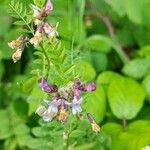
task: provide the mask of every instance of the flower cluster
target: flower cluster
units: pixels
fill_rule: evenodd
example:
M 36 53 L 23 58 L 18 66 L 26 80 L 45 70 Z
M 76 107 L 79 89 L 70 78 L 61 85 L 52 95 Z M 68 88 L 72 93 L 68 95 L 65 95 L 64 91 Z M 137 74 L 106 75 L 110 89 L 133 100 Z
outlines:
M 55 27 L 52 26 L 48 23 L 44 21 L 45 19 L 53 9 L 53 6 L 50 0 L 47 0 L 47 1 L 44 8 L 42 9 L 34 5 L 32 5 L 33 12 L 34 24 L 36 26 L 36 30 L 34 35 L 33 36 L 29 41 L 31 44 L 35 46 L 35 47 L 39 45 L 42 40 L 44 35 L 46 35 L 44 36 L 49 39 L 47 40 L 51 43 L 56 43 L 57 41 L 58 31 L 57 33 L 58 22 Z M 22 53 L 24 49 L 25 45 L 25 42 L 27 39 L 28 38 L 23 35 L 21 35 L 16 39 L 18 40 L 14 40 L 9 43 L 8 42 L 9 47 L 16 50 L 13 54 L 12 57 L 14 63 L 21 59 Z
M 38 7 L 34 5 L 32 5 L 32 8 L 34 12 L 33 17 L 35 18 L 34 23 L 37 27 L 36 28 L 35 34 L 34 34 L 33 38 L 30 39 L 30 43 L 34 45 L 34 46 L 38 46 L 42 40 L 42 36 L 45 35 L 51 43 L 53 43 L 57 41 L 58 32 L 57 31 L 58 24 L 57 23 L 56 27 L 53 27 L 48 23 L 44 21 L 45 17 L 47 17 L 52 10 L 53 10 L 53 6 L 50 0 L 47 0 L 47 2 L 44 8 L 42 9 L 41 9 Z
M 62 92 L 62 89 L 57 89 L 59 88 L 55 85 L 49 85 L 46 79 L 44 78 L 42 78 L 38 81 L 40 81 L 40 87 L 44 92 L 52 94 L 52 101 L 50 102 L 46 100 L 47 101 L 44 101 L 47 106 L 41 105 L 36 111 L 38 115 L 42 117 L 44 121 L 50 121 L 56 117 L 59 121 L 64 122 L 66 121 L 69 115 L 69 107 L 71 107 L 72 113 L 74 115 L 75 115 L 82 112 L 81 103 L 82 105 L 82 91 L 88 91 L 88 92 L 97 90 L 96 89 L 96 86 L 94 82 L 89 83 L 85 83 L 79 80 L 80 79 L 75 79 L 72 86 L 68 92 L 65 88 Z M 69 95 L 72 95 L 70 98 Z
M 39 85 L 42 91 L 48 94 L 51 94 L 52 98 L 51 102 L 48 100 L 44 100 L 43 104 L 39 106 L 39 107 L 36 111 L 36 112 L 45 122 L 49 122 L 55 119 L 56 119 L 63 123 L 66 122 L 70 114 L 70 109 L 73 115 L 77 115 L 81 113 L 82 111 L 82 104 L 83 100 L 82 96 L 82 92 L 91 92 L 96 90 L 96 86 L 94 82 L 86 83 L 78 79 L 75 79 L 70 85 L 63 88 L 59 88 L 57 85 L 53 84 L 48 84 L 47 80 L 43 76 L 39 81 Z M 45 4 L 44 8 L 40 8 L 36 5 L 32 5 L 33 13 L 34 23 L 36 30 L 31 39 L 29 39 L 29 42 L 35 47 L 39 45 L 43 39 L 45 39 L 51 43 L 53 45 L 57 44 L 58 40 L 57 41 L 58 31 L 57 33 L 58 22 L 55 27 L 53 27 L 48 23 L 45 21 L 46 17 L 50 14 L 53 9 L 53 4 L 52 6 L 51 0 L 47 0 L 46 4 Z M 12 58 L 15 64 L 20 59 L 25 46 L 25 41 L 27 41 L 27 39 L 24 35 L 20 35 L 18 39 L 13 41 L 7 44 L 11 47 L 11 48 L 16 50 L 12 56 Z M 96 123 L 93 118 L 91 114 L 88 113 L 87 116 L 92 126 L 93 131 L 97 133 L 100 131 L 100 128 Z

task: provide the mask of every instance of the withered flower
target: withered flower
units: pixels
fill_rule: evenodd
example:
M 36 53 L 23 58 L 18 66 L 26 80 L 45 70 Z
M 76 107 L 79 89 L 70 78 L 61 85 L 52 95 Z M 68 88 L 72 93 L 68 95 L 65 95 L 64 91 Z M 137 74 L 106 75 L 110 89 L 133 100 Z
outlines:
M 91 123 L 92 129 L 97 135 L 100 131 L 100 127 L 95 121 L 93 117 L 90 113 L 87 113 L 87 117 L 90 123 Z
M 27 38 L 23 35 L 20 35 L 18 39 L 17 37 L 17 40 L 14 40 L 9 43 L 8 42 L 9 47 L 12 47 L 10 48 L 17 50 L 13 53 L 12 58 L 14 63 L 18 62 L 17 61 L 21 59 L 22 53 L 24 49 L 24 42 L 26 39 Z
M 34 45 L 35 47 L 40 44 L 40 43 L 42 40 L 43 26 L 42 24 L 41 24 L 37 26 L 37 29 L 33 38 L 30 39 L 30 43 Z

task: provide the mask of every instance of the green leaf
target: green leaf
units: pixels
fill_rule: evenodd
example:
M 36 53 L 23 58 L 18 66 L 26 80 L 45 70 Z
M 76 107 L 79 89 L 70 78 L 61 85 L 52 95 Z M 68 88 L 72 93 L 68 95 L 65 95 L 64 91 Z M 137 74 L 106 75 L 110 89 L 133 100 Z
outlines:
M 129 78 L 124 78 L 120 79 L 117 79 L 113 80 L 108 88 L 108 99 L 110 106 L 111 109 L 113 113 L 117 118 L 122 119 L 133 119 L 141 109 L 142 108 L 145 96 L 145 92 L 143 88 L 134 80 Z
M 29 104 L 29 110 L 28 114 L 30 115 L 34 112 L 36 111 L 36 110 L 39 106 L 43 100 L 44 98 L 45 93 L 37 86 L 39 85 L 36 85 L 33 89 L 30 95 L 27 100 Z
M 84 62 L 80 63 L 78 66 L 77 64 L 76 71 L 80 73 L 78 74 L 81 74 L 81 78 L 86 81 L 90 81 L 94 79 L 96 75 L 96 71 L 95 70 L 91 64 L 87 62 Z
M 13 104 L 14 109 L 16 113 L 16 114 L 22 118 L 26 118 L 28 113 L 28 104 L 25 100 L 19 99 L 18 99 L 14 101 Z
M 3 140 L 1 139 L 6 139 L 10 137 L 12 134 L 11 130 L 9 117 L 10 117 L 8 112 L 5 110 L 0 110 L 0 120 L 1 118 L 0 125 L 0 139 Z
M 100 85 L 107 85 L 108 86 L 112 80 L 119 79 L 123 78 L 122 77 L 121 75 L 115 72 L 111 71 L 104 71 L 104 72 L 100 74 L 97 78 L 96 83 Z
M 106 123 L 106 124 L 102 126 L 102 131 L 107 134 L 111 136 L 111 138 L 115 139 L 122 131 L 123 133 L 123 129 L 121 125 L 120 124 L 112 123 Z
M 97 72 L 103 71 L 106 70 L 107 65 L 108 61 L 107 60 L 107 56 L 103 53 L 93 51 L 91 52 L 92 62 L 94 67 Z
M 5 150 L 16 150 L 17 144 L 17 142 L 15 138 L 7 138 L 9 139 L 5 140 L 4 147 Z
M 126 12 L 130 20 L 138 24 L 141 24 L 142 22 L 142 11 L 143 1 L 139 0 L 125 0 L 125 2 Z
M 146 93 L 147 98 L 150 103 L 150 75 L 149 75 L 145 77 L 142 83 L 143 87 L 144 86 Z
M 97 85 L 97 87 L 96 91 L 95 91 L 91 93 L 89 93 L 89 94 L 84 105 L 85 110 L 93 115 L 97 122 L 99 122 L 103 120 L 105 114 L 106 108 L 106 98 L 104 90 L 102 86 Z
M 110 52 L 112 44 L 111 38 L 110 40 L 108 37 L 107 37 L 99 35 L 94 35 L 92 36 L 87 39 L 86 38 L 85 44 L 87 44 L 90 49 L 91 47 L 91 50 L 94 50 L 107 53 Z
M 96 147 L 96 142 L 91 142 L 93 143 L 89 143 L 83 144 L 74 148 L 71 149 L 73 150 L 89 150 L 94 149 L 95 145 Z
M 128 132 L 131 133 L 149 133 L 150 135 L 150 121 L 144 120 L 136 120 L 138 121 L 134 121 L 134 122 L 129 124 L 128 127 Z
M 14 24 L 17 25 L 25 25 L 25 23 L 23 21 L 19 20 L 20 21 L 15 21 Z
M 86 135 L 87 134 L 83 131 L 78 129 L 77 130 L 73 130 L 69 136 L 69 137 L 74 138 L 82 137 Z
M 136 53 L 141 57 L 148 58 L 150 58 L 150 45 L 147 46 L 143 47 Z
M 24 135 L 29 134 L 30 130 L 30 129 L 27 125 L 23 124 L 16 124 L 13 128 L 13 132 L 17 137 L 18 135 L 18 139 L 20 135 Z
M 150 59 L 136 59 L 129 61 L 126 65 L 125 63 L 125 67 L 124 65 L 122 72 L 123 70 L 123 73 L 129 76 L 137 79 L 141 78 L 146 75 L 150 72 L 149 69 L 150 71 Z
M 111 1 L 105 1 L 108 2 L 109 5 L 116 11 L 119 16 L 123 17 L 126 13 L 125 7 L 125 3 L 124 0 L 120 1 L 121 0 L 115 0 Z
M 38 80 L 37 76 L 34 76 L 34 77 L 27 79 L 24 83 L 22 87 L 23 91 L 26 92 L 30 92 L 33 88 L 37 82 Z

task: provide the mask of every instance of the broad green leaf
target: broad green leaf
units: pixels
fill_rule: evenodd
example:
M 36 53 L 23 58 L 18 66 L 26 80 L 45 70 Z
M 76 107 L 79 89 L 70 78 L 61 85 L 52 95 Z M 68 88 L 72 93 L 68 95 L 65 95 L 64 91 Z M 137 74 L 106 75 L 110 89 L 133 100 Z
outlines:
M 141 78 L 146 75 L 150 72 L 150 59 L 136 59 L 129 61 L 126 65 L 125 63 L 125 67 L 124 65 L 122 72 L 123 70 L 123 73 L 129 76 L 137 79 Z
M 143 87 L 144 86 L 146 93 L 147 98 L 150 103 L 150 75 L 149 75 L 147 76 L 146 76 L 142 83 Z
M 99 122 L 103 120 L 105 114 L 106 108 L 106 98 L 104 90 L 102 86 L 97 85 L 97 87 L 96 91 L 89 93 L 85 103 L 84 106 L 85 110 L 93 115 L 97 122 Z
M 89 48 L 91 48 L 91 50 L 94 50 L 107 53 L 108 52 L 110 52 L 112 44 L 111 38 L 110 40 L 108 37 L 107 37 L 99 35 L 92 35 L 92 36 L 87 39 L 86 39 L 84 43 L 87 45 L 88 45 Z
M 135 121 L 129 124 L 128 127 L 128 132 L 131 133 L 138 133 L 136 134 L 141 133 L 149 133 L 150 135 L 150 121 L 144 120 L 138 120 L 136 121 Z
M 150 134 L 148 133 L 140 133 L 142 134 L 136 133 L 122 133 L 118 136 L 120 137 L 118 138 L 113 141 L 113 146 L 112 144 L 111 150 L 142 150 L 142 148 L 143 148 L 147 145 L 149 145 L 150 141 Z
M 106 70 L 107 64 L 108 63 L 107 56 L 103 53 L 93 51 L 91 52 L 92 62 L 94 67 L 97 72 L 98 72 Z
M 141 109 L 142 108 L 145 96 L 145 92 L 143 88 L 134 80 L 129 78 L 123 78 L 121 79 L 117 79 L 113 80 L 108 88 L 108 99 L 110 107 L 113 113 L 117 118 L 122 119 L 133 119 Z
M 111 1 L 105 1 L 108 2 L 109 5 L 116 11 L 119 16 L 123 17 L 126 13 L 125 5 L 125 1 L 123 0 L 122 1 L 118 0 L 115 0 Z
M 107 134 L 111 136 L 111 137 L 115 139 L 122 131 L 123 133 L 123 128 L 120 124 L 112 123 L 107 123 L 102 126 L 102 131 Z
M 142 22 L 142 11 L 143 1 L 139 0 L 124 0 L 125 2 L 126 12 L 130 20 L 138 24 L 141 24 Z
M 112 80 L 119 79 L 123 78 L 122 77 L 121 75 L 115 72 L 111 71 L 105 71 L 101 73 L 97 78 L 96 83 L 100 85 L 107 85 L 108 86 Z

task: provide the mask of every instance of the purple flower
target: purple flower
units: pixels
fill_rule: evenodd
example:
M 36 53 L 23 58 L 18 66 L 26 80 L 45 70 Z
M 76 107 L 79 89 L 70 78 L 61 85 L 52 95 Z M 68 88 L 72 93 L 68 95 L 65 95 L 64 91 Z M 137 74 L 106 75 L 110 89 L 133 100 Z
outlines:
M 95 91 L 96 89 L 96 84 L 93 82 L 89 83 L 85 85 L 85 90 L 89 92 L 91 91 Z
M 40 86 L 43 91 L 47 93 L 53 93 L 57 92 L 58 88 L 56 85 L 49 85 L 46 79 L 45 78 L 41 78 L 40 81 Z

